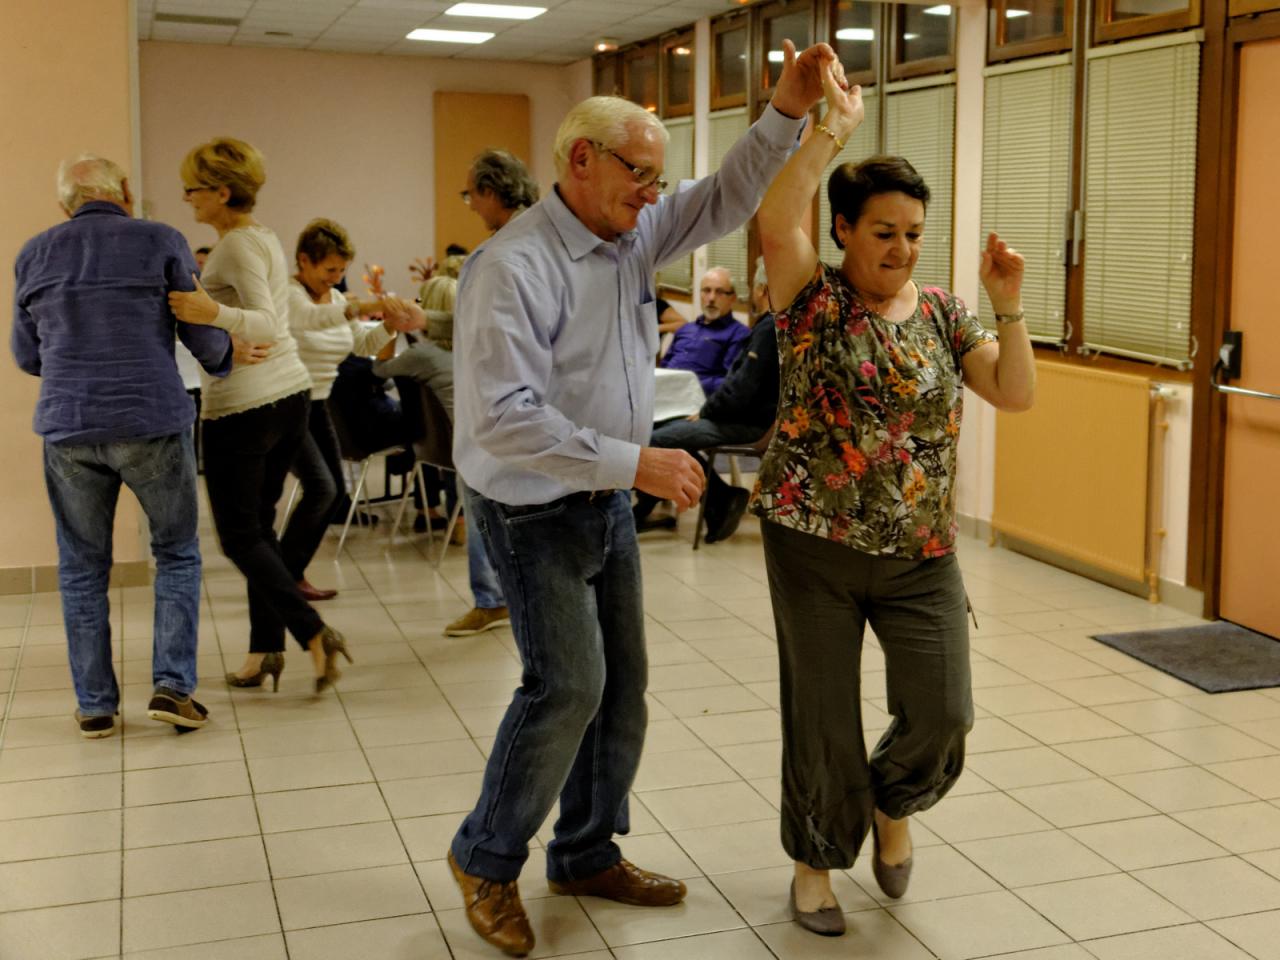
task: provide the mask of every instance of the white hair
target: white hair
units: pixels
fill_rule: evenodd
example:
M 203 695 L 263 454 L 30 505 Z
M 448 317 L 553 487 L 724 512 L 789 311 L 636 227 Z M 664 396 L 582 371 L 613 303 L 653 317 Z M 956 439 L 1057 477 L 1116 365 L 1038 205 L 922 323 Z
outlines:
M 568 168 L 570 153 L 575 142 L 584 138 L 608 149 L 618 149 L 630 139 L 634 129 L 648 127 L 660 131 L 663 143 L 668 141 L 669 135 L 665 127 L 657 117 L 638 105 L 621 97 L 611 96 L 593 96 L 579 103 L 568 113 L 558 129 L 554 143 L 554 154 L 557 176 L 563 176 Z
M 58 200 L 68 213 L 74 213 L 83 204 L 92 200 L 105 200 L 124 204 L 125 196 L 123 182 L 127 176 L 120 166 L 108 159 L 93 154 L 85 153 L 64 160 L 59 167 L 57 177 Z

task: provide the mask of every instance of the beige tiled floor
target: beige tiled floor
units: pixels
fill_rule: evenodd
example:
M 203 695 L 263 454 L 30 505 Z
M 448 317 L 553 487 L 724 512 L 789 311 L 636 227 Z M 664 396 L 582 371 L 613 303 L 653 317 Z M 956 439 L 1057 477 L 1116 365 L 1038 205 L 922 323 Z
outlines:
M 678 533 L 643 537 L 651 661 L 651 723 L 623 852 L 639 863 L 686 879 L 691 895 L 679 909 L 651 911 L 552 896 L 542 877 L 548 826 L 539 834 L 521 885 L 543 956 L 586 960 L 808 960 L 812 958 L 1068 960 L 1280 960 L 1280 691 L 1209 696 L 1095 643 L 1092 632 L 1189 618 L 1005 551 L 966 540 L 959 554 L 981 626 L 972 633 L 977 724 L 969 744 L 969 768 L 951 796 L 915 821 L 917 869 L 909 894 L 895 903 L 880 895 L 864 859 L 835 881 L 851 932 L 838 941 L 813 937 L 787 920 L 788 861 L 778 842 L 779 756 L 777 669 L 758 530 L 750 520 L 732 541 L 691 552 L 687 517 Z M 242 657 L 247 626 L 240 578 L 213 549 L 207 554 L 199 695 L 214 713 L 211 727 L 183 738 L 146 719 L 151 627 L 149 590 L 116 590 L 111 598 L 124 687 L 123 735 L 87 743 L 76 734 L 56 595 L 0 598 L 0 959 L 197 956 L 205 960 L 496 958 L 470 931 L 442 857 L 460 818 L 477 796 L 485 753 L 520 670 L 507 630 L 459 640 L 441 637 L 441 627 L 467 607 L 465 557 L 453 549 L 439 573 L 425 561 L 426 544 L 358 531 L 340 564 L 328 540 L 311 578 L 342 590 L 323 613 L 348 636 L 357 659 L 333 695 L 313 698 L 301 656 L 291 652 L 280 693 L 227 690 L 219 678 Z M 872 642 L 863 653 L 868 737 L 884 729 L 883 659 Z

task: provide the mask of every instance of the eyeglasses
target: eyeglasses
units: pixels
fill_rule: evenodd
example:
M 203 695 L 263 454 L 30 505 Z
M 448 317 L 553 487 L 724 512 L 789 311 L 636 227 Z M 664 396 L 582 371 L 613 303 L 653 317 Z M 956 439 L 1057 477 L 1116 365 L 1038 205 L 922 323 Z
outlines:
M 187 187 L 183 188 L 184 197 L 189 197 L 196 192 L 203 191 L 213 190 L 217 188 L 201 185 L 203 186 Z
M 593 145 L 598 151 L 609 154 L 626 168 L 632 175 L 636 183 L 643 188 L 655 187 L 658 192 L 664 192 L 670 183 L 658 173 L 648 168 L 636 166 L 626 160 L 613 150 L 598 142 L 593 141 Z
M 471 196 L 471 192 L 468 190 L 464 190 L 460 192 L 460 196 L 464 204 L 470 205 Z

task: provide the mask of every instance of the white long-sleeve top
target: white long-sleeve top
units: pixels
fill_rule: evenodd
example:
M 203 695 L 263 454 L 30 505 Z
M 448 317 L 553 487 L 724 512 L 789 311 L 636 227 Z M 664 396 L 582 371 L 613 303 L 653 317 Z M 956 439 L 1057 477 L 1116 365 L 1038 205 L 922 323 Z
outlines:
M 274 232 L 258 224 L 229 230 L 214 247 L 199 280 L 220 307 L 213 324 L 253 343 L 274 343 L 265 360 L 257 364 L 235 364 L 226 378 L 210 377 L 202 371 L 202 419 L 212 419 L 251 410 L 310 388 L 311 378 L 299 357 L 297 344 L 290 331 L 288 301 L 289 275 L 282 248 Z
M 387 331 L 382 323 L 348 320 L 345 315 L 346 299 L 339 290 L 331 290 L 331 303 L 318 304 L 313 301 L 303 285 L 295 277 L 289 280 L 289 323 L 298 345 L 298 353 L 312 380 L 312 400 L 327 400 L 337 375 L 337 367 L 351 352 L 365 357 L 375 354 L 395 338 L 396 334 Z

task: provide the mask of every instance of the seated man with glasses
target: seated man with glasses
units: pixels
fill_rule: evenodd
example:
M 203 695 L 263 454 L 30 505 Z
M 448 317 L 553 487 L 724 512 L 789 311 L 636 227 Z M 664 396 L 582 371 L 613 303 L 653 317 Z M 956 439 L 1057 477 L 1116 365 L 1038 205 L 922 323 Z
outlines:
M 702 312 L 694 322 L 685 324 L 676 329 L 672 343 L 659 365 L 665 368 L 687 370 L 696 374 L 707 397 L 717 390 L 750 336 L 750 330 L 735 318 L 732 311 L 737 296 L 730 272 L 725 267 L 711 267 L 702 278 L 700 292 Z

